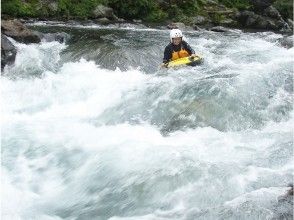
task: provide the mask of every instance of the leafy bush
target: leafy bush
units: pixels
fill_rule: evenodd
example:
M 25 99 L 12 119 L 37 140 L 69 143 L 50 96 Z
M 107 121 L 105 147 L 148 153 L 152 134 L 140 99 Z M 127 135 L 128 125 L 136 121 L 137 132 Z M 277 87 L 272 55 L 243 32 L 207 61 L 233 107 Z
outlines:
M 250 0 L 219 0 L 219 3 L 221 3 L 226 6 L 230 8 L 236 8 L 240 10 L 247 9 L 249 9 L 251 6 L 250 2 L 248 1 Z
M 174 21 L 181 21 L 189 24 L 189 19 L 197 14 L 206 13 L 203 11 L 203 6 L 209 4 L 206 0 L 127 0 L 121 1 L 123 0 L 55 0 L 57 4 L 57 11 L 53 11 L 44 2 L 37 0 L 4 0 L 1 5 L 2 14 L 4 14 L 16 17 L 48 17 L 53 16 L 69 18 L 78 18 L 85 19 L 91 17 L 91 14 L 97 5 L 102 4 L 113 8 L 115 14 L 122 18 L 129 20 L 134 19 L 141 19 L 153 22 L 164 20 L 168 18 Z M 293 19 L 293 4 L 292 0 L 278 0 L 274 5 L 280 12 L 284 18 L 289 18 Z M 248 0 L 218 0 L 218 2 L 223 4 L 227 7 L 241 9 L 249 9 L 251 6 Z M 223 19 L 220 17 L 216 17 L 215 20 Z
M 179 1 L 177 5 L 178 8 L 182 10 L 185 15 L 195 15 L 196 12 L 199 11 L 200 7 L 202 3 L 202 1 L 196 0 L 189 0 L 187 1 Z
M 69 17 L 71 16 L 79 18 L 86 18 L 90 16 L 92 11 L 100 2 L 101 1 L 95 0 L 58 0 L 58 15 L 60 16 L 64 16 Z
M 285 19 L 288 18 L 292 19 L 293 21 L 293 1 L 291 0 L 279 0 L 274 3 L 274 5 L 281 14 Z
M 123 1 L 119 0 L 106 0 L 105 2 L 109 7 L 113 8 L 116 15 L 117 15 L 128 20 L 135 19 L 142 19 L 146 21 L 150 21 L 152 22 L 157 21 L 161 21 L 167 18 L 168 14 L 162 10 L 159 6 L 158 2 L 155 0 L 127 0 Z
M 35 11 L 36 2 L 34 1 L 29 2 L 31 3 L 24 3 L 20 0 L 7 0 L 3 2 L 1 2 L 1 10 L 3 14 L 5 14 L 17 17 L 23 17 L 27 16 L 29 17 L 33 17 L 37 16 L 36 9 Z

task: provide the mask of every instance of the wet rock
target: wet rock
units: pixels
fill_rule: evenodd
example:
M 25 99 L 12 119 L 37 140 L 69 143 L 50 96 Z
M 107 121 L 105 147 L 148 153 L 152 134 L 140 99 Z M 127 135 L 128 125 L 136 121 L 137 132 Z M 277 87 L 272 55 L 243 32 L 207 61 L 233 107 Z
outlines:
M 120 18 L 116 21 L 118 22 L 122 22 L 120 23 L 125 22 L 125 19 L 121 18 Z
M 264 10 L 264 15 L 268 17 L 280 20 L 282 19 L 282 17 L 279 12 L 275 7 L 271 6 L 270 6 Z
M 214 25 L 220 25 L 229 26 L 233 26 L 235 22 L 232 20 L 235 18 L 236 10 L 228 8 L 221 4 L 208 4 L 206 3 L 203 7 L 207 14 L 209 18 L 209 23 L 211 23 Z
M 274 208 L 275 214 L 272 220 L 281 220 L 283 219 L 288 220 L 293 219 L 293 184 L 290 184 L 289 186 L 290 188 L 285 194 L 279 197 L 278 198 L 278 202 L 275 206 Z
M 193 20 L 193 24 L 196 25 L 202 25 L 208 22 L 207 20 L 208 19 L 203 16 L 197 15 L 199 16 L 194 17 Z
M 256 19 L 257 21 L 258 15 L 251 11 L 246 11 L 246 10 L 242 12 L 240 12 L 237 16 L 237 18 L 240 24 L 244 27 L 250 27 L 254 25 L 252 24 L 255 24 Z
M 293 183 L 291 183 L 287 186 L 291 188 L 286 192 L 286 196 L 293 196 Z
M 173 22 L 175 23 L 171 23 L 167 25 L 167 28 L 170 29 L 177 29 L 189 31 L 187 30 L 193 30 L 193 27 L 185 25 L 184 23 L 178 22 Z
M 287 24 L 289 25 L 289 29 L 290 27 L 293 31 L 293 25 L 294 27 L 293 22 L 293 20 L 289 19 L 287 19 Z
M 214 26 L 216 27 L 212 27 L 210 30 L 210 31 L 219 32 L 230 32 L 230 29 L 220 26 Z
M 196 25 L 193 25 L 193 29 L 199 31 L 203 30 L 204 29 Z
M 274 3 L 277 0 L 250 0 L 250 2 L 253 6 L 254 11 L 256 12 L 256 11 L 258 12 L 263 11 Z
M 21 22 L 17 20 L 2 20 L 1 27 L 1 32 L 10 37 L 11 37 L 17 41 L 24 43 L 39 43 L 41 40 L 39 36 L 35 33 L 27 28 Z
M 100 18 L 96 19 L 96 22 L 103 25 L 107 25 L 111 23 L 112 23 L 112 21 L 105 17 L 104 18 Z
M 97 6 L 92 13 L 92 17 L 95 18 L 106 18 L 112 20 L 118 20 L 118 17 L 115 15 L 114 14 L 113 9 L 100 4 L 100 5 Z
M 16 55 L 17 50 L 7 37 L 3 34 L 1 34 L 1 69 L 2 71 L 5 66 L 6 65 L 10 65 L 14 63 Z
M 287 23 L 281 18 L 277 19 L 259 15 L 251 11 L 244 11 L 240 13 L 239 13 L 237 17 L 237 18 L 239 22 L 243 27 L 248 28 L 262 29 L 266 30 L 266 29 L 278 31 L 286 30 L 290 30 L 290 29 Z M 279 16 L 273 12 L 274 13 L 273 16 Z
M 176 23 L 171 23 L 167 25 L 167 28 L 170 29 L 179 29 L 183 30 L 186 29 L 186 25 L 184 23 L 178 22 L 174 22 Z
M 279 38 L 279 43 L 284 47 L 288 48 L 292 48 L 293 46 L 293 39 L 294 41 L 293 35 L 291 36 L 284 37 L 280 39 Z
M 232 27 L 236 26 L 237 22 L 234 20 L 230 18 L 227 18 L 222 20 L 218 23 L 221 25 L 228 26 L 228 27 Z
M 138 19 L 133 19 L 133 22 L 136 23 L 142 23 L 142 20 Z
M 60 32 L 62 33 L 39 33 L 40 38 L 41 38 L 48 42 L 57 41 L 61 43 L 64 43 L 70 39 L 70 35 L 64 32 Z

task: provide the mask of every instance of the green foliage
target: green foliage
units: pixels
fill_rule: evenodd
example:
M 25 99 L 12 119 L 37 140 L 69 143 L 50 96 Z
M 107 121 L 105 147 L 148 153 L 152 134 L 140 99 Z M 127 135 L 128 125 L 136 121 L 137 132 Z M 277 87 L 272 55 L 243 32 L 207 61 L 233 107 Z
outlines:
M 162 10 L 158 8 L 158 9 L 155 10 L 150 13 L 145 19 L 147 21 L 152 22 L 156 22 L 165 20 L 168 16 L 168 14 L 167 13 L 162 11 Z
M 154 0 L 127 0 L 123 1 L 119 0 L 108 0 L 108 5 L 113 8 L 116 14 L 120 17 L 122 17 L 128 19 L 133 19 L 144 18 L 148 17 L 149 14 L 153 12 L 157 9 L 157 6 Z
M 197 0 L 183 0 L 185 1 L 180 1 L 177 5 L 178 8 L 186 15 L 195 15 L 199 10 L 201 5 L 201 1 Z
M 215 13 L 211 15 L 211 20 L 212 18 L 213 23 L 217 24 L 221 23 L 221 20 L 222 22 L 225 18 L 226 20 L 226 16 L 222 14 Z
M 97 3 L 97 1 L 95 0 L 59 0 L 58 3 L 58 13 L 60 16 L 64 16 L 68 17 L 73 16 L 79 18 L 87 18 L 91 13 L 91 12 L 95 7 Z
M 248 1 L 250 0 L 219 0 L 219 4 L 220 3 L 230 8 L 236 8 L 240 10 L 247 9 L 249 9 L 251 6 L 250 2 Z
M 71 6 L 72 8 L 70 1 L 68 0 L 59 0 L 58 3 L 58 15 L 62 15 L 68 17 L 69 17 L 70 11 Z
M 205 0 L 171 0 L 169 5 L 164 8 L 167 12 L 169 18 L 175 21 L 178 21 L 185 22 L 190 19 L 187 17 L 191 16 L 194 16 L 200 12 L 202 7 L 205 2 Z
M 205 10 L 202 9 L 209 4 L 206 0 L 161 0 L 163 1 L 155 0 L 112 0 L 55 0 L 57 7 L 57 11 L 53 10 L 46 3 L 39 0 L 4 0 L 1 5 L 2 14 L 4 14 L 16 17 L 49 17 L 76 18 L 85 19 L 90 18 L 93 10 L 100 4 L 113 8 L 114 12 L 117 16 L 128 20 L 135 19 L 141 19 L 145 21 L 154 22 L 162 21 L 166 19 L 170 19 L 174 21 L 178 21 L 186 23 L 190 23 L 191 17 L 192 17 L 198 14 L 205 14 Z M 292 0 L 278 0 L 274 5 L 280 12 L 284 18 L 289 18 L 293 19 L 293 4 Z M 236 8 L 240 10 L 245 9 L 249 9 L 251 6 L 248 0 L 218 0 L 218 2 L 230 8 Z M 211 19 L 217 22 L 225 18 L 217 14 Z
M 36 10 L 34 9 L 36 5 L 36 2 L 34 1 L 29 2 L 31 3 L 24 3 L 20 0 L 6 0 L 6 1 L 1 3 L 1 10 L 3 14 L 11 15 L 17 17 L 23 17 L 27 16 L 29 17 L 33 17 L 37 16 Z
M 281 14 L 285 19 L 288 18 L 292 19 L 293 21 L 293 1 L 291 0 L 279 0 L 274 3 L 274 5 Z
M 63 17 L 70 18 L 68 17 L 82 18 L 86 18 L 90 16 L 92 11 L 98 4 L 104 3 L 108 0 L 56 0 L 58 7 L 57 12 L 54 12 L 45 4 L 42 5 L 38 0 L 7 0 L 4 2 L 2 2 L 1 9 L 2 9 L 2 13 L 16 17 L 37 17 L 35 16 L 43 17 L 47 17 L 54 16 Z
M 183 13 L 182 9 L 178 8 L 176 4 L 173 4 L 169 6 L 167 10 L 167 11 L 169 18 L 171 18 L 173 20 L 178 20 L 184 16 L 184 11 Z

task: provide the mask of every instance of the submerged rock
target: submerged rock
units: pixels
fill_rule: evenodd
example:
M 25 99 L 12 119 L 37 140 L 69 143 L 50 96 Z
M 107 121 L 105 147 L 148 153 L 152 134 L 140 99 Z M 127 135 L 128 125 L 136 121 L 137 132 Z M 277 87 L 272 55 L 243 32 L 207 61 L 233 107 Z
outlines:
M 7 37 L 3 34 L 1 34 L 1 69 L 2 71 L 5 66 L 6 65 L 10 65 L 14 63 L 16 55 L 17 50 Z
M 62 33 L 40 33 L 38 34 L 40 38 L 41 38 L 48 42 L 57 41 L 61 43 L 65 43 L 66 41 L 70 39 L 70 35 L 64 32 L 60 32 Z
M 136 23 L 142 23 L 142 20 L 140 19 L 133 19 L 133 22 Z
M 26 27 L 20 21 L 16 20 L 2 20 L 1 27 L 1 32 L 10 37 L 11 37 L 17 41 L 24 43 L 39 43 L 41 40 L 39 36 L 37 34 L 30 30 Z
M 216 26 L 214 27 L 213 27 L 209 30 L 216 32 L 230 32 L 230 29 L 220 26 Z
M 285 194 L 279 197 L 278 196 L 278 201 L 274 208 L 275 212 L 275 214 L 272 220 L 293 219 L 293 184 L 290 184 L 289 186 L 290 188 Z
M 288 48 L 292 48 L 293 46 L 293 35 L 291 36 L 287 36 L 280 39 L 279 38 L 279 43 L 284 47 Z

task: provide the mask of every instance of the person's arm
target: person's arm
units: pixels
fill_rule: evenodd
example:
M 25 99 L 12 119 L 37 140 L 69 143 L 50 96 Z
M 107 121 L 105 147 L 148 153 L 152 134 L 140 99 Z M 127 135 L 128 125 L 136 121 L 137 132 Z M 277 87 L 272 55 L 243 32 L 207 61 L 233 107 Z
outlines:
M 163 62 L 161 65 L 161 67 L 166 67 L 168 63 L 172 56 L 171 52 L 170 51 L 169 45 L 167 46 L 166 47 L 164 51 L 164 55 Z
M 171 51 L 170 50 L 170 46 L 169 45 L 167 46 L 166 47 L 164 51 L 164 54 L 163 63 L 168 63 L 172 57 Z
M 188 52 L 190 56 L 195 56 L 195 52 L 192 48 L 187 42 L 183 41 L 185 48 Z

